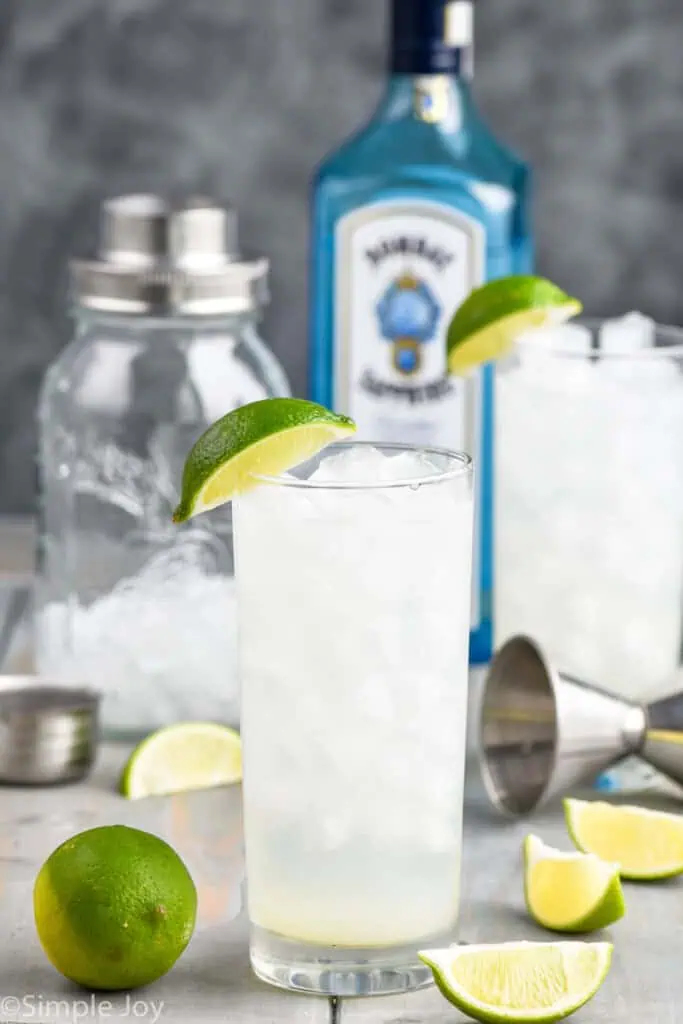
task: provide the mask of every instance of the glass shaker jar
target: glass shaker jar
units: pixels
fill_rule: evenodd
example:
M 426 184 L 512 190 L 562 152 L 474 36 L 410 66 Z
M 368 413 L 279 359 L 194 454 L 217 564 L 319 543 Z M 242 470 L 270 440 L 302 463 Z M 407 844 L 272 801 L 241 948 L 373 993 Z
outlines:
M 155 196 L 129 196 L 107 201 L 102 210 L 100 251 L 96 260 L 71 264 L 76 334 L 47 372 L 39 402 L 39 540 L 35 638 L 37 670 L 53 677 L 86 681 L 103 689 L 102 723 L 108 737 L 135 738 L 173 721 L 201 718 L 238 724 L 239 702 L 236 674 L 232 533 L 230 508 L 218 509 L 178 528 L 172 522 L 185 456 L 196 438 L 216 419 L 246 402 L 290 393 L 282 368 L 259 336 L 257 324 L 267 295 L 267 260 L 246 261 L 237 255 L 235 214 L 202 200 L 173 208 Z

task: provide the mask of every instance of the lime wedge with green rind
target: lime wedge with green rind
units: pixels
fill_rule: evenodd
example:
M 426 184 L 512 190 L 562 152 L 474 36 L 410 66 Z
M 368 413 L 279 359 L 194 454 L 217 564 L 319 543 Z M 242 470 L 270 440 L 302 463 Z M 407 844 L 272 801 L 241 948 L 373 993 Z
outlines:
M 604 942 L 590 943 L 580 941 L 544 943 L 518 941 L 498 944 L 457 946 L 439 950 L 428 950 L 419 953 L 420 958 L 432 968 L 436 983 L 443 995 L 462 1012 L 475 1020 L 495 1024 L 551 1024 L 568 1016 L 587 1003 L 596 993 L 608 973 L 611 961 L 612 945 Z
M 564 853 L 547 845 L 534 835 L 528 835 L 523 846 L 525 876 L 524 885 L 526 906 L 532 919 L 541 926 L 554 931 L 566 933 L 587 933 L 607 927 L 623 917 L 626 908 L 619 873 L 619 865 L 607 862 L 594 855 L 578 852 Z
M 455 312 L 450 322 L 447 334 L 447 355 L 449 372 L 462 375 L 477 366 L 500 358 L 510 352 L 517 338 L 528 331 L 563 323 L 580 313 L 583 305 L 547 279 L 528 275 L 513 275 L 492 281 L 474 290 Z
M 130 799 L 180 792 L 236 783 L 242 779 L 242 750 L 240 735 L 229 727 L 207 722 L 189 722 L 176 724 L 157 730 L 140 743 L 132 753 L 123 771 L 120 783 L 120 792 Z
M 356 429 L 355 423 L 348 417 L 336 414 L 316 403 L 294 398 L 271 398 L 248 404 L 232 411 L 212 425 L 196 442 L 186 459 L 183 475 L 180 502 L 173 515 L 174 522 L 183 522 L 193 516 L 217 507 L 257 485 L 259 476 L 277 475 L 310 458 L 331 442 L 348 438 Z
M 577 848 L 618 864 L 622 878 L 643 881 L 669 878 L 683 873 L 683 816 L 630 805 L 615 805 L 600 801 L 584 801 L 567 798 L 564 802 L 566 823 L 572 840 Z

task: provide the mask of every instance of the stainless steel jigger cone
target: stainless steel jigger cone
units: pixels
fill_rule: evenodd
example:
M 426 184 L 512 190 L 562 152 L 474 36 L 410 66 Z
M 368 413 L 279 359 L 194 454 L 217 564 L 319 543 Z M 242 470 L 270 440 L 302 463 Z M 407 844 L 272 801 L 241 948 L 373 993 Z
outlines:
M 491 802 L 499 811 L 512 816 L 525 815 L 581 782 L 586 783 L 626 756 L 636 754 L 677 783 L 683 783 L 683 691 L 642 706 L 556 670 L 538 643 L 522 635 L 508 640 L 496 653 L 485 680 L 479 721 L 479 753 L 484 784 Z

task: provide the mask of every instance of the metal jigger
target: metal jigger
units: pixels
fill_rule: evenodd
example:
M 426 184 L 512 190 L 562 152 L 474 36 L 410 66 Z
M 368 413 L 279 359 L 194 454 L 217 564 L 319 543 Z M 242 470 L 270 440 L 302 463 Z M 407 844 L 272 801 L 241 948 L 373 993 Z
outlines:
M 496 808 L 509 815 L 524 815 L 580 783 L 586 783 L 627 756 L 635 754 L 676 782 L 683 784 L 683 691 L 645 705 L 628 701 L 556 670 L 537 642 L 521 635 L 508 640 L 496 653 L 484 683 L 480 717 L 479 748 L 483 779 L 489 797 Z

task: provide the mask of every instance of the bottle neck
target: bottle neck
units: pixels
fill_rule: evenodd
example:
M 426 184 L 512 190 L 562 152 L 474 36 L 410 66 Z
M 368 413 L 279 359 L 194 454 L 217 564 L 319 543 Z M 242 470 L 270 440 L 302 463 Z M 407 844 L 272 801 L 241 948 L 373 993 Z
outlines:
M 389 78 L 385 92 L 376 115 L 380 120 L 393 121 L 409 118 L 451 130 L 464 123 L 473 106 L 468 82 L 464 77 L 440 74 L 421 75 L 394 73 Z
M 469 80 L 472 76 L 473 64 L 473 0 L 391 0 L 390 34 L 388 68 L 391 75 L 451 75 Z

